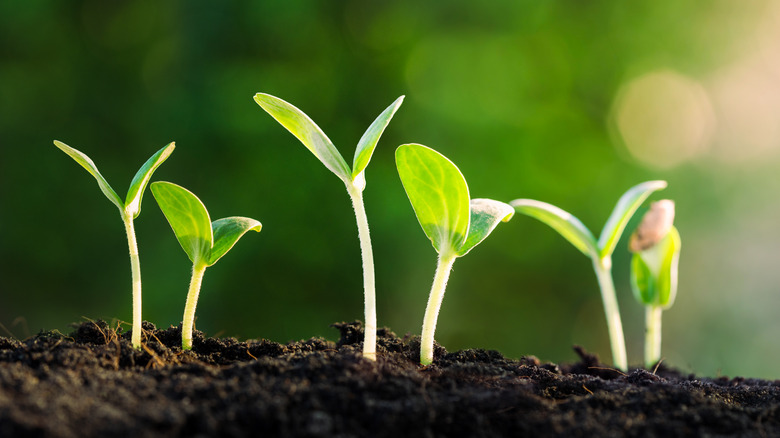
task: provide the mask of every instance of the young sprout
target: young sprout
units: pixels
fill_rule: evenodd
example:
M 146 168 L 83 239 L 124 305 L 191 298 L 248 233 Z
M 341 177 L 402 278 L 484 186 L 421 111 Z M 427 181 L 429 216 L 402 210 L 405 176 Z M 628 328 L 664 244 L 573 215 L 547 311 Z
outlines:
M 54 140 L 55 146 L 62 150 L 88 171 L 96 180 L 103 194 L 118 208 L 125 227 L 129 247 L 132 278 L 132 298 L 133 302 L 132 313 L 132 328 L 131 341 L 134 348 L 141 349 L 142 298 L 141 289 L 140 262 L 133 221 L 139 216 L 141 209 L 141 203 L 144 191 L 153 173 L 168 157 L 173 151 L 175 147 L 173 142 L 161 149 L 146 161 L 133 178 L 124 202 L 117 194 L 98 170 L 93 161 L 85 154 L 59 141 Z
M 665 181 L 648 181 L 631 188 L 618 200 L 597 241 L 594 236 L 577 218 L 553 205 L 531 199 L 518 199 L 510 202 L 516 211 L 538 219 L 557 231 L 580 251 L 591 258 L 600 288 L 610 338 L 613 362 L 618 369 L 626 371 L 628 366 L 622 325 L 611 270 L 611 255 L 628 222 L 636 210 L 652 192 L 663 189 L 668 185 Z
M 363 135 L 358 143 L 351 168 L 327 136 L 306 114 L 286 101 L 267 94 L 259 93 L 253 98 L 260 106 L 303 143 L 324 165 L 344 182 L 355 212 L 363 264 L 364 282 L 364 306 L 365 320 L 363 356 L 371 360 L 376 360 L 376 336 L 377 318 L 376 314 L 374 264 L 368 224 L 362 193 L 366 185 L 365 171 L 381 135 L 403 101 L 404 95 L 398 98 L 378 116 Z
M 228 217 L 211 222 L 209 215 L 204 205 L 194 194 L 180 186 L 169 182 L 155 182 L 150 185 L 152 193 L 174 232 L 180 244 L 193 264 L 192 275 L 185 306 L 182 325 L 182 349 L 187 350 L 191 349 L 195 310 L 203 278 L 206 268 L 213 265 L 232 248 L 235 243 L 249 230 L 260 232 L 261 224 L 256 220 L 244 217 Z
M 629 249 L 633 254 L 631 264 L 631 285 L 635 296 L 640 303 L 646 306 L 645 353 L 644 351 L 645 366 L 649 369 L 661 359 L 661 324 L 662 312 L 673 304 L 676 296 L 678 264 L 681 241 L 678 230 L 673 226 L 674 212 L 674 202 L 670 200 L 662 200 L 653 203 L 630 239 Z
M 425 366 L 433 362 L 434 331 L 446 286 L 455 259 L 466 254 L 489 235 L 499 222 L 509 222 L 515 211 L 510 205 L 490 199 L 471 199 L 465 178 L 453 163 L 435 150 L 419 144 L 405 144 L 396 149 L 396 162 L 400 178 L 420 225 L 438 253 L 437 266 L 423 321 L 420 362 Z

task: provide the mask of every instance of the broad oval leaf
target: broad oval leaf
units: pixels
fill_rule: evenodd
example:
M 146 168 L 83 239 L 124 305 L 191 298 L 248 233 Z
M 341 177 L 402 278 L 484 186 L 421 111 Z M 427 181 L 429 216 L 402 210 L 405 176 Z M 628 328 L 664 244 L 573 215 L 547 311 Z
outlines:
M 213 231 L 214 243 L 208 258 L 208 266 L 212 266 L 233 247 L 238 240 L 247 232 L 252 230 L 257 232 L 261 231 L 262 226 L 260 222 L 251 218 L 241 217 L 229 217 L 214 221 L 211 225 Z
M 204 205 L 192 192 L 178 185 L 168 182 L 153 182 L 150 187 L 152 193 L 174 232 L 180 244 L 194 265 L 203 264 L 208 264 L 209 256 L 213 242 L 213 237 L 211 223 L 208 213 Z
M 363 135 L 360 140 L 356 149 L 353 161 L 352 178 L 354 180 L 365 170 L 371 158 L 379 139 L 395 113 L 403 102 L 404 96 L 400 96 L 376 118 Z
M 505 203 L 490 199 L 477 198 L 470 201 L 470 220 L 467 237 L 465 241 L 461 247 L 457 249 L 457 256 L 460 257 L 466 254 L 487 237 L 500 222 L 507 222 L 511 219 L 515 212 L 513 207 Z
M 259 105 L 306 146 L 324 165 L 346 183 L 352 182 L 351 171 L 341 155 L 323 131 L 302 111 L 288 102 L 274 96 L 262 93 L 256 93 L 254 99 Z
M 629 189 L 625 194 L 621 196 L 602 230 L 598 243 L 600 250 L 600 257 L 604 258 L 611 255 L 624 229 L 634 213 L 641 204 L 655 191 L 663 189 L 667 187 L 667 181 L 657 180 L 655 181 L 648 181 L 637 185 Z
M 147 184 L 148 184 L 154 171 L 168 158 L 175 148 L 175 143 L 171 142 L 166 146 L 161 149 L 148 159 L 135 175 L 130 185 L 125 202 L 125 212 L 135 218 L 140 214 L 142 198 Z
M 510 202 L 517 212 L 527 215 L 541 221 L 555 230 L 574 246 L 588 257 L 598 257 L 598 252 L 596 241 L 589 229 L 578 219 L 569 213 L 553 205 L 544 202 L 528 199 L 517 199 Z
M 77 150 L 59 141 L 54 140 L 54 145 L 67 154 L 90 173 L 96 180 L 100 188 L 104 195 L 122 211 L 124 211 L 124 206 L 120 198 L 99 171 L 92 160 L 88 156 Z
M 454 252 L 463 245 L 469 228 L 470 214 L 470 201 L 468 188 L 465 179 L 457 167 L 450 160 L 431 148 L 417 144 L 406 144 L 398 147 L 396 151 L 396 163 L 401 181 L 421 226 L 439 254 Z

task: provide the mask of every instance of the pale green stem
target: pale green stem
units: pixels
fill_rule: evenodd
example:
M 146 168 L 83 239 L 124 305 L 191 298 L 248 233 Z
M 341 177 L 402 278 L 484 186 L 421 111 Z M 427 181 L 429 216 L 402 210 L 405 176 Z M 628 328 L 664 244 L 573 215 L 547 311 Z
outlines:
M 611 258 L 608 256 L 600 259 L 595 257 L 593 259 L 594 269 L 598 279 L 607 323 L 611 346 L 613 362 L 614 366 L 620 370 L 626 371 L 628 367 L 624 336 L 615 289 L 611 273 Z
M 648 369 L 656 364 L 661 359 L 661 344 L 662 334 L 661 330 L 662 324 L 662 316 L 663 310 L 661 306 L 654 306 L 650 305 L 645 307 L 646 311 L 645 351 L 645 364 Z
M 373 255 L 369 232 L 368 222 L 363 200 L 362 191 L 352 184 L 347 184 L 347 188 L 355 211 L 360 243 L 363 266 L 364 300 L 364 320 L 365 318 L 363 353 L 364 357 L 371 360 L 376 360 L 376 338 L 377 322 L 375 288 L 375 279 Z
M 200 263 L 196 262 L 193 266 L 193 270 L 190 284 L 185 305 L 182 326 L 182 350 L 190 350 L 192 347 L 192 338 L 194 323 L 195 311 L 202 282 L 203 276 L 207 267 L 206 263 Z
M 433 284 L 430 292 L 423 323 L 422 330 L 420 362 L 424 365 L 430 365 L 433 361 L 433 354 L 434 334 L 438 316 L 449 276 L 453 265 L 456 258 L 455 254 L 445 253 L 444 255 L 440 254 L 438 260 Z
M 134 227 L 133 218 L 131 215 L 127 215 L 123 213 L 122 217 L 125 227 L 128 241 L 132 276 L 132 329 L 131 338 L 132 346 L 137 349 L 141 349 L 142 301 L 141 276 L 139 255 Z

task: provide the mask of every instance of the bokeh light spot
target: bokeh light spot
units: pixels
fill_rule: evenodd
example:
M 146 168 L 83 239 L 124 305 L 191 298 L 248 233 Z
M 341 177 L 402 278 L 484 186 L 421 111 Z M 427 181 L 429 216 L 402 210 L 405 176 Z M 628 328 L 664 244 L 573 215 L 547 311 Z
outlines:
M 662 169 L 671 168 L 690 160 L 705 151 L 711 139 L 715 122 L 715 118 L 711 103 L 704 89 L 698 82 L 671 70 L 658 70 L 643 75 L 622 86 L 614 103 L 612 115 L 614 123 L 626 148 L 632 157 L 647 167 Z

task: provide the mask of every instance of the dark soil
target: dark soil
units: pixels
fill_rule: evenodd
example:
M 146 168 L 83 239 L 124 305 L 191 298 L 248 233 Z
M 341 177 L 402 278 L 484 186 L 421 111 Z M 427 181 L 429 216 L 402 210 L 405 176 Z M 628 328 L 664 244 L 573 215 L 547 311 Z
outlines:
M 434 364 L 425 368 L 418 365 L 419 339 L 402 339 L 387 330 L 379 331 L 378 362 L 361 358 L 362 329 L 359 323 L 333 325 L 342 333 L 338 344 L 318 338 L 283 345 L 266 340 L 239 342 L 234 339 L 212 339 L 196 333 L 193 351 L 181 352 L 179 327 L 160 330 L 145 322 L 145 348 L 139 352 L 131 348 L 128 333 L 119 333 L 103 322 L 81 323 L 70 336 L 47 332 L 21 342 L 0 337 L 0 437 L 158 437 L 187 436 L 350 437 L 520 437 L 524 436 L 599 437 L 625 436 L 780 437 L 780 382 L 737 378 L 698 378 L 661 367 L 655 374 L 641 369 L 625 374 L 613 370 L 579 348 L 581 362 L 571 365 L 541 364 L 534 356 L 511 361 L 495 351 L 469 350 L 448 353 L 438 346 Z

